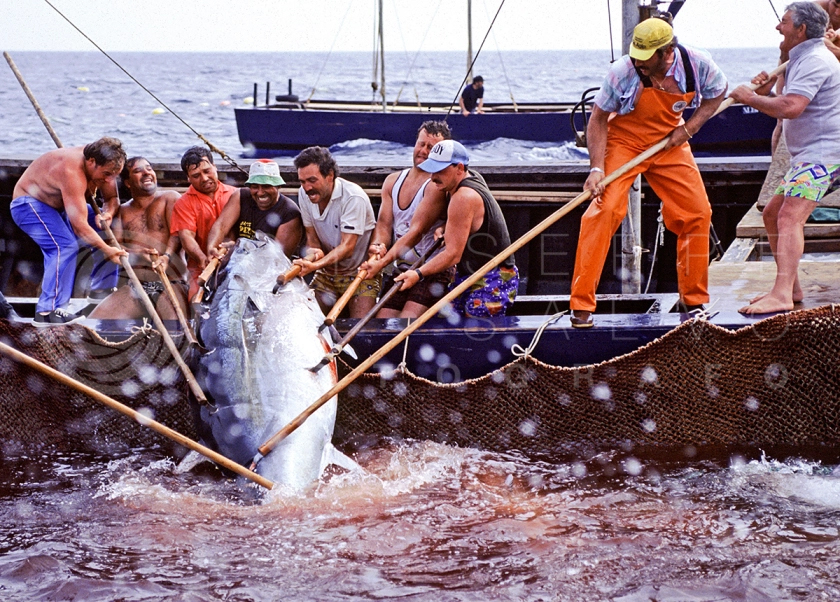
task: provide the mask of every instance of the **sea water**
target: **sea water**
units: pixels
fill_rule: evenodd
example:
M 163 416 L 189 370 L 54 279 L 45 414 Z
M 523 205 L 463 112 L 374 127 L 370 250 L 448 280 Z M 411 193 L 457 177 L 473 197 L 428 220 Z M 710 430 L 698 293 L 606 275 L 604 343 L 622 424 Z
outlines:
M 840 600 L 840 479 L 829 466 L 814 459 L 735 453 L 699 460 L 691 449 L 652 459 L 623 450 L 561 460 L 533 461 L 514 454 L 495 454 L 426 442 L 403 442 L 356 454 L 365 474 L 333 474 L 304 496 L 272 492 L 260 503 L 209 467 L 179 475 L 172 460 L 152 449 L 114 457 L 50 454 L 5 454 L 0 469 L 0 591 L 3 601 L 29 600 L 142 601 L 273 600 L 552 601 L 697 601 Z
M 4 600 L 395 600 L 452 601 L 495 600 L 738 601 L 840 600 L 840 477 L 836 474 L 837 450 L 674 449 L 652 456 L 634 452 L 633 447 L 541 459 L 456 448 L 434 442 L 410 441 L 356 453 L 365 474 L 333 473 L 304 496 L 272 492 L 259 504 L 237 484 L 207 465 L 179 474 L 169 453 L 156 448 L 104 456 L 17 449 L 5 441 L 0 453 L 0 597 Z M 275 93 L 285 93 L 285 78 L 294 77 L 295 92 L 304 98 L 314 86 L 316 98 L 370 98 L 368 55 L 280 54 L 116 54 L 116 59 L 195 129 L 232 154 L 241 153 L 231 109 L 252 94 L 252 82 L 271 80 Z M 129 152 L 172 161 L 198 139 L 174 116 L 154 112 L 161 106 L 101 55 L 90 53 L 14 53 L 13 57 L 65 144 L 83 144 L 106 134 L 122 138 Z M 518 101 L 575 100 L 585 88 L 598 85 L 610 59 L 609 52 L 506 54 L 505 71 Z M 0 70 L 0 157 L 35 157 L 53 146 L 9 70 Z M 412 78 L 422 99 L 451 101 L 460 85 L 460 55 L 441 53 L 418 60 Z M 573 149 L 496 140 L 473 150 L 486 160 L 541 164 L 569 157 Z M 713 51 L 734 85 L 775 64 L 776 49 Z M 409 160 L 407 148 L 375 141 L 355 141 L 333 148 L 340 161 Z M 488 60 L 481 68 L 489 101 L 505 101 L 509 93 L 501 66 Z
M 293 92 L 301 98 L 372 101 L 370 54 L 364 53 L 113 53 L 117 65 L 99 52 L 18 52 L 11 55 L 64 145 L 82 145 L 108 134 L 123 140 L 129 154 L 176 162 L 187 147 L 201 143 L 196 131 L 235 158 L 248 151 L 239 143 L 233 108 L 247 107 L 246 98 L 264 105 L 266 82 L 271 82 L 271 96 L 288 93 L 288 79 L 293 80 Z M 483 52 L 474 70 L 485 78 L 485 102 L 577 102 L 585 90 L 599 86 L 614 55 L 607 51 Z M 415 55 L 392 53 L 386 57 L 387 72 L 386 95 L 389 101 L 456 101 L 464 78 L 464 55 L 456 52 L 428 52 Z M 9 68 L 1 68 L 0 77 L 0 158 L 34 157 L 53 148 L 53 143 Z M 497 140 L 471 147 L 473 162 L 530 164 L 582 158 L 586 155 L 571 144 L 560 144 Z M 775 68 L 778 56 L 777 48 L 714 50 L 713 55 L 729 78 L 730 86 L 745 83 L 759 71 Z M 403 162 L 410 160 L 410 150 L 402 145 L 382 141 L 355 140 L 333 146 L 332 150 L 340 163 Z M 259 83 L 257 97 L 253 99 L 253 83 Z

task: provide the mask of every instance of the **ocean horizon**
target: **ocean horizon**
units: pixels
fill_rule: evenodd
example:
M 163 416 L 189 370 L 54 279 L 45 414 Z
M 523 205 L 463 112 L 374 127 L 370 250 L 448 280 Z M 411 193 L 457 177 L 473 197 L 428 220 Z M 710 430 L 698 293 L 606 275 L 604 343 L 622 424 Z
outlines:
M 248 154 L 239 141 L 233 110 L 254 101 L 254 83 L 258 85 L 256 103 L 264 105 L 266 82 L 270 82 L 272 96 L 286 93 L 291 79 L 293 92 L 303 99 L 373 100 L 371 54 L 363 52 L 245 52 L 237 53 L 189 52 L 112 52 L 113 59 L 163 102 L 156 100 L 99 51 L 10 52 L 26 81 L 64 145 L 82 145 L 107 134 L 122 139 L 130 155 L 142 154 L 156 160 L 177 161 L 187 147 L 202 143 L 192 131 L 164 108 L 164 104 L 194 129 L 235 158 Z M 485 78 L 485 102 L 577 102 L 586 88 L 599 87 L 613 56 L 608 50 L 483 52 L 472 71 Z M 386 98 L 393 100 L 449 102 L 457 98 L 465 72 L 465 53 L 444 51 L 415 54 L 386 53 Z M 0 102 L 4 108 L 0 117 L 0 158 L 32 158 L 52 149 L 54 144 L 9 68 L 0 70 Z M 572 146 L 501 139 L 470 147 L 474 160 L 526 164 L 586 158 L 585 152 Z M 759 71 L 772 69 L 778 63 L 778 48 L 709 49 L 733 86 L 749 81 Z M 354 140 L 331 147 L 339 162 L 407 162 L 410 156 L 404 145 L 372 140 Z

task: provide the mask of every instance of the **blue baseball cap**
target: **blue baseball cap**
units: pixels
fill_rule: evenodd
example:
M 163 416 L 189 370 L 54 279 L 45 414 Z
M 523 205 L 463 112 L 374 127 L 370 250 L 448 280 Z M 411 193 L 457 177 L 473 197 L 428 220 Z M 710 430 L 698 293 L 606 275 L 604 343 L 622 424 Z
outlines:
M 451 165 L 462 164 L 466 167 L 469 163 L 469 156 L 464 146 L 456 141 L 449 139 L 438 142 L 432 149 L 427 159 L 417 167 L 422 170 L 428 173 L 436 173 Z

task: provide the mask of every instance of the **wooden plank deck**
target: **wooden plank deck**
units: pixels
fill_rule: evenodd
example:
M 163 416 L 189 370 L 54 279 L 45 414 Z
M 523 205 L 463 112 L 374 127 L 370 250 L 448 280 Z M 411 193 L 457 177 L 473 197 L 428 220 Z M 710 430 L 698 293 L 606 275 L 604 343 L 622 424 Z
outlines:
M 710 306 L 714 305 L 714 311 L 736 311 L 749 303 L 750 299 L 771 289 L 776 275 L 776 267 L 774 261 L 746 261 L 741 263 L 729 262 L 712 262 L 709 271 Z M 800 263 L 799 276 L 806 297 L 801 304 L 797 304 L 796 309 L 811 308 L 833 303 L 840 303 L 840 254 L 835 261 L 810 261 L 804 260 Z

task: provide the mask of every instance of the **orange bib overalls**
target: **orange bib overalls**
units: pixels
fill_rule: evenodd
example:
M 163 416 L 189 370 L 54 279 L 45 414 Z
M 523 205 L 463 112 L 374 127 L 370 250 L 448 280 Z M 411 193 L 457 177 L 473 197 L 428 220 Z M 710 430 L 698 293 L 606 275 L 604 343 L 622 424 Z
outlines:
M 595 294 L 611 241 L 627 211 L 628 192 L 636 176 L 642 173 L 663 204 L 662 213 L 665 226 L 678 236 L 677 251 L 678 288 L 682 301 L 690 306 L 708 302 L 709 233 L 711 218 L 711 209 L 700 174 L 689 147 L 686 143 L 657 154 L 609 184 L 600 198 L 592 202 L 582 217 L 573 278 L 570 305 L 573 310 L 595 311 L 596 307 Z M 683 123 L 682 110 L 694 97 L 694 93 L 676 94 L 646 86 L 642 91 L 633 111 L 625 115 L 614 115 L 609 119 L 604 171 L 609 174 L 664 138 Z

